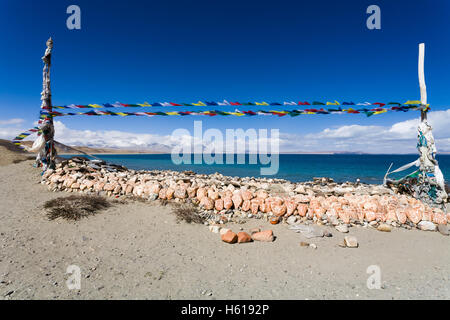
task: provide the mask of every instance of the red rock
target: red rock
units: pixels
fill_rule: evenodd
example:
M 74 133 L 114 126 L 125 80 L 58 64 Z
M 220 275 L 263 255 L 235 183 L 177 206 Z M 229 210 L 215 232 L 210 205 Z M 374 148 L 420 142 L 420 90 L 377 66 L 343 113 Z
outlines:
M 383 211 L 379 211 L 375 213 L 376 219 L 377 219 L 382 222 L 385 222 L 387 219 L 387 214 Z
M 260 228 L 253 228 L 250 230 L 250 234 L 253 234 L 261 231 Z
M 349 212 L 343 209 L 340 209 L 338 212 L 338 216 L 343 222 L 347 224 L 350 223 L 350 216 Z
M 319 219 L 321 219 L 323 215 L 324 214 L 326 213 L 326 209 L 322 207 L 316 207 L 314 210 L 314 215 Z
M 405 209 L 404 208 L 400 208 L 396 210 L 396 214 L 398 222 L 402 224 L 404 224 L 406 222 L 407 218 L 405 211 Z
M 269 197 L 268 200 L 271 204 L 280 205 L 282 205 L 284 202 L 282 198 L 278 197 Z
M 269 220 L 270 223 L 274 225 L 279 223 L 280 222 L 280 218 L 275 216 L 272 216 Z
M 422 216 L 422 220 L 427 221 L 432 221 L 433 219 L 433 215 L 434 215 L 433 211 L 430 207 L 426 207 L 425 211 L 424 211 Z
M 184 186 L 180 186 L 175 189 L 174 194 L 175 198 L 184 199 L 187 197 L 187 192 L 185 187 Z
M 242 211 L 246 212 L 250 210 L 251 203 L 250 200 L 244 200 L 242 206 Z
M 138 197 L 141 197 L 143 193 L 144 187 L 145 186 L 139 185 L 137 186 L 135 186 L 133 190 L 133 194 Z
M 296 195 L 294 198 L 296 202 L 301 203 L 309 203 L 311 199 L 310 196 L 304 195 Z
M 407 217 L 412 223 L 417 224 L 421 221 L 423 216 L 422 212 L 419 207 L 412 207 L 414 208 L 409 207 L 404 211 Z
M 286 213 L 287 209 L 286 210 L 286 205 L 284 204 L 279 205 L 275 203 L 272 203 L 271 206 L 272 211 L 275 215 L 279 217 L 284 215 Z
M 221 235 L 221 238 L 224 242 L 232 244 L 237 242 L 238 238 L 238 237 L 235 233 L 230 230 L 225 233 Z
M 308 209 L 308 205 L 301 203 L 300 202 L 297 206 L 297 210 L 299 215 L 303 217 L 307 215 L 306 214 Z
M 219 196 L 218 192 L 212 189 L 208 189 L 208 192 L 207 193 L 208 197 L 212 199 L 212 200 L 216 200 L 220 197 Z
M 103 182 L 99 182 L 94 185 L 94 190 L 97 191 L 102 191 L 105 184 Z
M 150 193 L 159 194 L 159 193 L 161 189 L 161 185 L 160 187 L 159 183 L 155 183 L 151 185 L 150 188 Z
M 166 194 L 166 198 L 169 200 L 173 199 L 173 198 L 175 191 L 174 189 L 169 187 L 168 189 L 167 187 Z
M 235 194 L 235 196 L 234 194 L 232 198 L 233 204 L 235 209 L 238 209 L 241 205 L 243 201 L 242 198 L 239 194 Z
M 286 207 L 286 215 L 289 216 L 293 214 L 297 207 L 297 203 L 293 200 L 290 199 L 285 201 Z
M 239 243 L 243 243 L 252 242 L 252 238 L 251 237 L 248 233 L 244 232 L 239 232 L 237 235 L 238 240 L 236 241 Z
M 274 240 L 273 234 L 272 230 L 265 230 L 263 231 L 262 231 L 252 234 L 252 239 L 256 241 L 271 242 Z
M 207 196 L 207 192 L 206 189 L 201 187 L 202 188 L 198 188 L 196 193 L 197 197 L 197 199 L 201 201 L 201 199 Z
M 76 179 L 72 178 L 68 178 L 68 180 L 67 178 L 63 184 L 63 186 L 67 186 L 65 187 L 70 188 L 76 181 Z
M 223 193 L 222 198 L 229 197 L 231 199 L 233 195 L 233 194 L 234 193 L 229 190 L 225 190 Z
M 446 216 L 442 213 L 436 212 L 435 210 L 433 217 L 433 222 L 439 225 L 440 224 L 447 224 L 447 220 Z
M 252 214 L 256 215 L 257 214 L 259 210 L 260 200 L 258 199 L 252 199 L 251 202 L 251 206 L 250 206 Z
M 126 187 L 125 193 L 127 194 L 127 195 L 132 193 L 134 188 L 133 186 L 128 184 Z
M 259 206 L 260 211 L 264 213 L 267 213 L 269 210 L 269 205 L 262 201 L 261 202 Z
M 231 208 L 233 204 L 232 199 L 229 197 L 225 197 L 223 200 L 224 204 L 224 208 L 227 210 L 231 209 Z
M 167 188 L 163 188 L 159 191 L 158 195 L 159 199 L 166 199 L 166 196 Z
M 88 189 L 92 187 L 94 184 L 93 180 L 85 180 L 84 183 Z
M 256 197 L 261 199 L 265 199 L 268 198 L 268 195 L 266 191 L 262 190 L 258 190 L 256 193 Z
M 73 189 L 79 189 L 80 187 L 80 183 L 76 182 L 72 184 L 71 187 Z
M 374 211 L 365 210 L 364 212 L 365 214 L 365 219 L 369 222 L 376 220 L 376 215 Z
M 114 194 L 119 194 L 121 192 L 122 188 L 123 187 L 119 184 L 117 184 L 113 191 Z
M 396 209 L 392 209 L 388 207 L 387 212 L 387 220 L 393 221 L 391 222 L 397 221 Z
M 251 192 L 247 190 L 242 190 L 241 192 L 241 196 L 244 201 L 246 200 L 250 200 L 254 197 L 253 196 L 252 192 Z
M 109 184 L 105 184 L 103 188 L 103 190 L 108 191 L 113 191 L 115 189 L 115 185 L 113 184 L 107 183 Z
M 195 187 L 189 187 L 188 186 L 187 191 L 189 198 L 193 198 L 195 197 L 197 193 L 197 189 L 199 188 Z
M 224 206 L 224 202 L 223 199 L 218 199 L 214 201 L 216 202 L 215 203 L 214 205 L 215 209 L 219 211 L 223 210 Z
M 207 197 L 203 197 L 200 201 L 200 205 L 204 207 L 207 210 L 211 210 L 213 209 L 215 204 L 213 200 Z

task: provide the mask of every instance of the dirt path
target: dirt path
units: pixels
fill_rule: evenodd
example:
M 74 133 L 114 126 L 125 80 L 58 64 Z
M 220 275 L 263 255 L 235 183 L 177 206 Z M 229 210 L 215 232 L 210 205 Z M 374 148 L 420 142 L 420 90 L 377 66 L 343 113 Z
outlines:
M 358 238 L 361 247 L 354 249 L 337 247 L 344 235 L 330 228 L 333 238 L 307 239 L 289 230 L 286 225 L 270 226 L 262 221 L 251 219 L 244 225 L 229 225 L 236 233 L 241 226 L 246 230 L 256 226 L 272 227 L 277 238 L 273 243 L 226 244 L 220 241 L 219 235 L 212 233 L 204 225 L 177 224 L 169 207 L 156 206 L 149 203 L 133 202 L 115 206 L 87 219 L 75 223 L 62 220 L 48 221 L 41 207 L 45 201 L 66 194 L 48 192 L 45 186 L 39 184 L 39 170 L 32 167 L 32 160 L 0 167 L 0 299 L 125 299 L 384 299 L 423 299 L 450 298 L 450 238 L 436 232 L 410 231 L 395 228 L 390 234 L 363 228 L 350 228 L 350 234 Z M 81 267 L 81 290 L 69 290 L 65 284 L 69 276 L 65 270 L 70 264 Z M 366 283 L 369 276 L 366 271 L 370 265 L 378 265 L 381 271 L 382 289 L 368 290 Z M 300 241 L 314 242 L 318 248 L 300 247 Z

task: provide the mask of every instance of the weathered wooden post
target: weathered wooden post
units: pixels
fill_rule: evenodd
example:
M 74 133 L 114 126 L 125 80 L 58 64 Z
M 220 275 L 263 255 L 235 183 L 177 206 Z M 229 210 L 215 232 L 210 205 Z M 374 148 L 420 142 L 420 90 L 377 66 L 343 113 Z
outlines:
M 389 167 L 384 179 L 384 184 L 392 186 L 401 187 L 409 191 L 416 198 L 432 206 L 444 207 L 448 197 L 445 188 L 445 181 L 435 156 L 437 152 L 431 126 L 427 123 L 427 114 L 429 107 L 427 103 L 427 96 L 424 73 L 424 56 L 425 46 L 423 42 L 419 46 L 418 73 L 421 101 L 420 99 L 421 111 L 421 118 L 418 128 L 418 139 L 417 148 L 419 152 L 419 158 L 413 162 L 407 164 L 391 172 Z M 414 166 L 419 167 L 416 171 L 398 180 L 389 179 L 387 175 L 406 170 Z
M 415 197 L 430 204 L 434 204 L 443 205 L 447 199 L 447 194 L 445 190 L 445 183 L 443 175 L 439 167 L 438 162 L 435 157 L 437 151 L 432 131 L 432 127 L 428 124 L 427 119 L 428 106 L 427 101 L 427 96 L 424 73 L 424 58 L 425 44 L 420 42 L 419 47 L 418 74 L 421 99 L 421 121 L 418 127 L 418 142 L 417 147 L 420 155 L 419 160 L 419 168 L 418 183 L 415 187 Z
M 44 171 L 48 168 L 54 168 L 55 164 L 56 152 L 54 144 L 54 131 L 53 116 L 51 115 L 52 109 L 51 95 L 50 78 L 51 56 L 53 46 L 53 42 L 51 38 L 49 38 L 46 43 L 47 47 L 44 55 L 42 59 L 44 63 L 43 74 L 43 89 L 41 93 L 41 116 L 39 122 L 39 128 L 43 139 L 42 143 L 38 146 L 39 152 L 36 159 L 37 163 L 42 165 Z

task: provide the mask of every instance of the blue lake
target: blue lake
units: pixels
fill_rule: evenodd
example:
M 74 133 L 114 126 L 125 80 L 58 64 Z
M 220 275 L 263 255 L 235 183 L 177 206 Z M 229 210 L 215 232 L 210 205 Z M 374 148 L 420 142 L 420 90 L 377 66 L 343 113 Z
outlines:
M 279 171 L 274 175 L 265 177 L 274 178 L 280 178 L 296 182 L 310 180 L 314 177 L 332 177 L 336 182 L 355 181 L 358 177 L 362 182 L 371 183 L 382 183 L 384 175 L 390 164 L 394 162 L 393 169 L 418 159 L 418 155 L 371 155 L 345 154 L 339 155 L 335 154 L 329 155 L 323 154 L 319 155 L 303 154 L 279 154 Z M 237 164 L 236 154 L 234 164 L 185 164 L 177 165 L 173 163 L 170 154 L 123 154 L 103 155 L 95 155 L 108 162 L 122 165 L 132 169 L 139 170 L 143 169 L 150 170 L 156 169 L 161 170 L 174 170 L 178 171 L 191 170 L 195 172 L 209 174 L 217 172 L 230 176 L 248 176 L 261 177 L 260 168 L 270 166 L 259 164 L 249 164 L 249 155 L 245 155 L 247 164 Z M 438 155 L 437 159 L 446 181 L 450 181 L 450 155 Z M 412 167 L 410 171 L 402 172 L 393 177 L 398 178 L 414 170 Z M 223 163 L 227 159 L 224 154 Z M 193 163 L 193 154 L 191 158 Z

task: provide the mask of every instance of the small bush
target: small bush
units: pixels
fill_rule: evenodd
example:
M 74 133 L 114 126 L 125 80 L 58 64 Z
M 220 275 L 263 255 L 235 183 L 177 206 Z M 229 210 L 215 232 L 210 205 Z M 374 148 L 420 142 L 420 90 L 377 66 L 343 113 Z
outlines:
M 47 201 L 44 205 L 44 209 L 48 209 L 47 217 L 51 220 L 61 217 L 67 220 L 76 220 L 93 215 L 98 211 L 110 207 L 111 203 L 106 199 L 102 197 L 98 196 L 78 195 L 72 195 L 67 197 L 61 197 Z
M 198 213 L 197 209 L 191 204 L 181 203 L 183 204 L 174 204 L 173 207 L 173 212 L 174 212 L 176 216 L 177 222 L 184 221 L 188 223 L 194 223 L 203 224 L 205 220 Z

